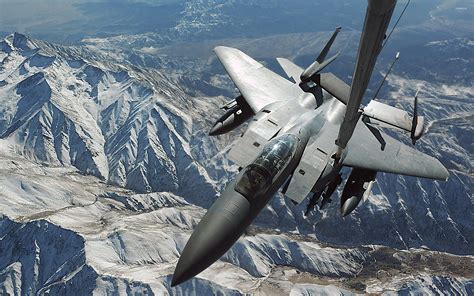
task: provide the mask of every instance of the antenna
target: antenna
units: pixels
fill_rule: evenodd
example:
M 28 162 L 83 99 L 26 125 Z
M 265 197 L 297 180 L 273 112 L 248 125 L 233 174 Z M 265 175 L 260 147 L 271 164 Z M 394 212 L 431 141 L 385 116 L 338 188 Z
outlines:
M 391 71 L 395 63 L 399 58 L 400 57 L 400 53 L 398 51 L 388 70 L 383 79 L 379 85 L 379 86 L 375 94 L 372 99 L 375 99 L 377 96 L 380 90 L 384 83 Z
M 394 25 L 389 34 L 385 39 L 385 41 L 382 45 L 380 49 L 381 52 L 382 50 L 387 43 L 389 39 L 394 31 L 399 22 L 406 10 L 409 5 L 411 0 L 408 0 L 405 6 L 397 20 Z

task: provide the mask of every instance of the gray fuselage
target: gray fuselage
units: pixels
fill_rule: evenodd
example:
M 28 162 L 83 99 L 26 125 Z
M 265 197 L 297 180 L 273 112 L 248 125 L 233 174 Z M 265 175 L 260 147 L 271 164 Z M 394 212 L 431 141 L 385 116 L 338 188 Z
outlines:
M 220 258 L 239 238 L 263 208 L 294 172 L 307 146 L 321 130 L 337 131 L 337 124 L 341 120 L 344 109 L 344 105 L 329 97 L 318 108 L 312 95 L 305 95 L 296 99 L 287 101 L 279 106 L 274 112 L 280 111 L 281 116 L 292 117 L 284 119 L 289 122 L 278 134 L 265 144 L 258 156 L 248 165 L 241 170 L 234 180 L 227 184 L 226 188 L 207 212 L 195 229 L 184 249 L 176 268 L 173 280 L 173 285 L 180 283 L 196 275 Z M 325 169 L 320 178 L 321 182 L 315 180 L 315 190 L 319 190 L 328 184 L 333 176 L 339 172 L 341 166 L 325 165 Z M 333 138 L 325 139 L 334 143 L 336 133 L 332 133 Z M 263 120 L 264 116 L 257 114 L 257 120 Z M 252 130 L 252 122 L 247 129 Z M 283 112 L 290 109 L 291 113 Z

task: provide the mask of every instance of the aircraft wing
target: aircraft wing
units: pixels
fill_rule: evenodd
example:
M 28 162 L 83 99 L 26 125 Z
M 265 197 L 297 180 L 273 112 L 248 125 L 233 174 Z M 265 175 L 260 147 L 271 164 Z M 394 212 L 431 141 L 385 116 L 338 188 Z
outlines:
M 214 51 L 234 83 L 255 114 L 265 106 L 274 102 L 295 98 L 302 92 L 298 85 L 291 82 L 268 69 L 258 62 L 239 50 L 229 47 L 217 46 Z
M 437 159 L 412 148 L 385 134 L 369 124 L 367 124 L 360 120 L 355 129 L 354 134 L 347 145 L 347 155 L 343 161 L 344 165 L 348 166 L 368 169 L 390 173 L 427 178 L 443 180 L 447 180 L 449 174 L 446 168 Z

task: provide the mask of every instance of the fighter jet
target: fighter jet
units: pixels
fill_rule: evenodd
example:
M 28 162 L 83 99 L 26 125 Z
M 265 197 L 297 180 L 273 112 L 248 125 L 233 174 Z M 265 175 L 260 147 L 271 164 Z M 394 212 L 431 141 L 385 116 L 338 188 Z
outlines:
M 225 107 L 226 112 L 211 129 L 210 135 L 218 135 L 231 131 L 243 123 L 250 120 L 246 131 L 234 144 L 227 156 L 242 168 L 234 180 L 230 182 L 196 227 L 179 258 L 172 280 L 172 286 L 178 285 L 201 272 L 221 257 L 237 240 L 279 189 L 296 203 L 300 203 L 309 195 L 313 206 L 322 195 L 324 204 L 342 181 L 340 171 L 344 166 L 352 169 L 342 192 L 340 210 L 343 217 L 351 213 L 370 191 L 378 172 L 383 172 L 443 180 L 447 180 L 449 173 L 439 161 L 385 134 L 382 128 L 391 128 L 408 133 L 414 144 L 423 134 L 423 117 L 417 114 L 417 99 L 416 95 L 413 117 L 406 112 L 373 99 L 364 107 L 361 102 L 385 38 L 387 29 L 396 4 L 396 0 L 368 0 L 368 4 L 351 85 L 348 85 L 332 73 L 322 73 L 323 69 L 336 59 L 338 55 L 325 59 L 340 29 L 336 30 L 315 61 L 307 69 L 303 69 L 286 59 L 277 58 L 289 79 L 281 77 L 239 50 L 222 46 L 216 47 L 214 51 L 238 89 L 241 95 Z

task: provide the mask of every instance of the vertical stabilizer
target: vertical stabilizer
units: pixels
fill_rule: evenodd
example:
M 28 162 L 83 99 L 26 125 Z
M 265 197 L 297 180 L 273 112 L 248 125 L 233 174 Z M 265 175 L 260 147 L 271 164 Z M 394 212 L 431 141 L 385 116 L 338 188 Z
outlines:
M 396 4 L 396 0 L 369 0 L 357 56 L 350 93 L 344 120 L 340 128 L 337 143 L 341 150 L 345 148 L 352 135 L 357 122 L 359 118 L 359 109 L 362 98 L 366 90 L 379 53 L 393 12 Z

